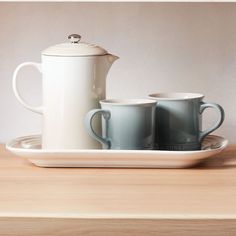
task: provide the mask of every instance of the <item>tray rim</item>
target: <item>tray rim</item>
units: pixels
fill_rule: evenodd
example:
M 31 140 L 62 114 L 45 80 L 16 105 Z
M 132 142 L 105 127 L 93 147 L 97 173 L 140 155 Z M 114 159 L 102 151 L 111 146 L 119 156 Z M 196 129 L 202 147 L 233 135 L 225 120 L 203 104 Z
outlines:
M 42 149 L 37 146 L 30 148 L 19 146 L 20 142 L 30 138 L 37 137 L 32 135 L 30 136 L 25 136 L 14 139 L 6 144 L 6 149 L 8 150 L 17 156 L 22 157 L 36 166 L 44 168 L 110 168 L 114 168 L 157 169 L 183 169 L 190 168 L 207 159 L 212 158 L 224 150 L 228 144 L 228 140 L 223 137 L 215 135 L 208 135 L 213 137 L 212 142 L 209 146 L 209 149 L 193 151 L 179 151 L 157 150 L 117 150 L 95 149 Z
M 47 153 L 50 154 L 70 154 L 74 153 L 76 154 L 85 153 L 85 152 L 89 154 L 120 154 L 145 154 L 154 155 L 158 153 L 163 154 L 173 154 L 177 155 L 190 154 L 195 154 L 212 152 L 216 152 L 226 148 L 229 142 L 228 140 L 221 136 L 217 135 L 208 135 L 208 137 L 212 137 L 221 138 L 222 140 L 222 144 L 221 146 L 214 149 L 199 150 L 187 151 L 182 151 L 160 150 L 119 150 L 97 149 L 42 149 L 17 147 L 13 147 L 17 140 L 19 140 L 28 137 L 39 136 L 37 135 L 26 135 L 28 136 L 23 136 L 13 139 L 6 143 L 5 148 L 6 146 L 6 149 L 12 152 L 32 153 L 43 154 Z

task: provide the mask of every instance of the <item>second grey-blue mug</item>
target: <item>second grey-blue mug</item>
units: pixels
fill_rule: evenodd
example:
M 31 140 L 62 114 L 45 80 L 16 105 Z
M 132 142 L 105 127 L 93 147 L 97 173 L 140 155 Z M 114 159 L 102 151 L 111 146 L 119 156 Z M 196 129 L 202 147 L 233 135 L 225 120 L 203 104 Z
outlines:
M 215 130 L 220 127 L 224 120 L 224 112 L 223 108 L 219 105 L 214 103 L 208 103 L 203 101 L 204 96 L 202 94 L 190 93 L 158 93 L 149 95 L 149 98 L 153 99 L 157 101 L 156 112 L 156 128 L 155 145 L 155 149 L 164 150 L 197 150 L 201 149 L 201 144 L 203 139 L 209 134 Z M 207 108 L 214 108 L 218 113 L 219 117 L 218 121 L 214 125 L 214 126 L 202 132 L 202 112 Z
M 156 101 L 149 99 L 112 99 L 100 101 L 101 109 L 95 109 L 90 111 L 86 114 L 85 121 L 85 126 L 90 136 L 102 144 L 104 149 L 136 150 L 149 150 L 154 148 L 155 116 Z M 102 135 L 97 134 L 93 126 L 93 118 L 99 113 L 102 117 Z

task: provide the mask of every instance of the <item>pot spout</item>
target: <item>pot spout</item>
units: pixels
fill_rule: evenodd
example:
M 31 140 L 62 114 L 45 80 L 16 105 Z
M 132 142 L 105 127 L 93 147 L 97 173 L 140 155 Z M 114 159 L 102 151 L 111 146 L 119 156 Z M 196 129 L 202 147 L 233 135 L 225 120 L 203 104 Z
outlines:
M 119 57 L 111 54 L 106 55 L 108 56 L 108 60 L 111 64 L 112 65 L 114 61 L 117 61 L 115 60 L 119 59 Z
M 101 59 L 101 69 L 104 73 L 105 77 L 104 75 L 105 78 L 107 74 L 113 63 L 118 59 L 119 59 L 119 57 L 111 54 L 108 54 L 104 56 L 103 59 L 102 61 Z

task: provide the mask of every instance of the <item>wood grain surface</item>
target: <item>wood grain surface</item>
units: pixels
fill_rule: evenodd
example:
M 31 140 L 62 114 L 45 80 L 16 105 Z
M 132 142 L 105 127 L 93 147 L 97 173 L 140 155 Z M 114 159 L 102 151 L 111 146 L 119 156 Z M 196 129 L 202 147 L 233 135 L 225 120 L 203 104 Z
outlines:
M 115 236 L 168 235 L 194 236 L 201 235 L 236 235 L 236 146 L 232 145 L 220 155 L 205 162 L 195 168 L 187 169 L 102 169 L 76 168 L 42 168 L 36 167 L 25 160 L 10 153 L 1 144 L 0 149 L 0 235 L 45 235 L 49 236 L 60 235 L 75 235 L 102 236 L 111 235 Z

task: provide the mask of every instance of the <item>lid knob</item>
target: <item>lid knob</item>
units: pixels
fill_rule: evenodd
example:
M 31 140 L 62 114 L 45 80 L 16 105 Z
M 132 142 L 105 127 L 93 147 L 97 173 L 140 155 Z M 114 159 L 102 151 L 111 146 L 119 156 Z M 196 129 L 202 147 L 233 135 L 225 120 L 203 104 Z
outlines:
M 72 34 L 68 36 L 68 39 L 70 39 L 71 43 L 79 43 L 80 39 L 81 41 L 81 36 L 77 34 Z

